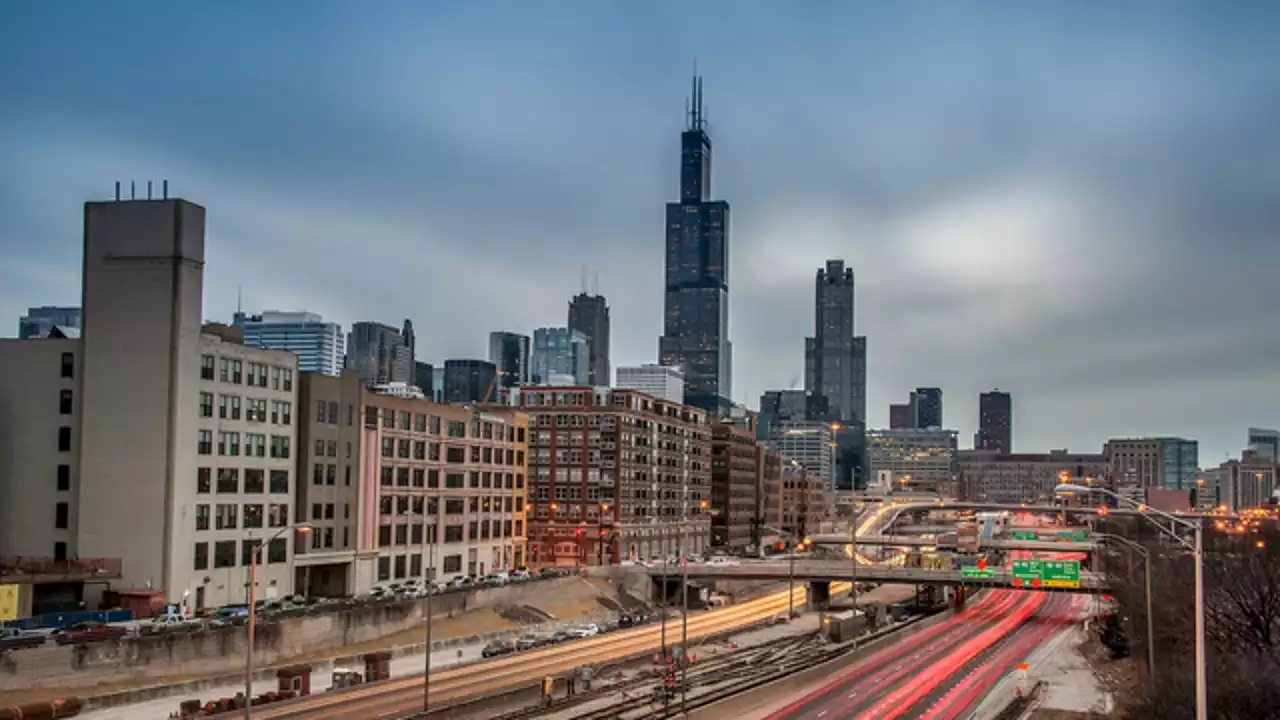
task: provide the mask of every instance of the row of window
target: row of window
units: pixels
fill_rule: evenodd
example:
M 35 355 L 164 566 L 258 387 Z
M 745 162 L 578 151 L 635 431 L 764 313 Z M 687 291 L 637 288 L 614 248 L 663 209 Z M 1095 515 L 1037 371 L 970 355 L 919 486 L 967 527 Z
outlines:
M 268 481 L 265 486 L 273 494 L 289 494 L 289 470 L 275 470 L 265 471 L 261 469 L 249 468 L 243 470 L 243 486 L 241 486 L 241 470 L 237 468 L 218 468 L 216 488 L 218 493 L 236 493 L 259 494 L 264 492 L 264 474 Z M 197 471 L 197 493 L 208 494 L 213 490 L 213 469 L 201 466 Z
M 469 487 L 475 489 L 523 489 L 525 482 L 524 473 L 504 473 L 488 471 L 472 471 L 468 473 L 460 472 L 444 473 L 444 487 L 450 489 L 461 489 L 467 486 L 466 480 L 469 476 Z M 434 489 L 440 487 L 441 470 L 434 468 L 418 468 L 382 466 L 380 470 L 380 486 L 385 487 L 413 487 Z
M 417 441 L 384 437 L 381 442 L 381 457 L 392 458 L 441 461 L 441 443 Z M 471 463 L 493 464 L 511 466 L 523 466 L 525 462 L 525 452 L 521 450 L 485 447 L 472 445 L 469 454 Z M 462 446 L 446 445 L 444 449 L 445 462 L 459 464 L 468 462 L 466 448 Z
M 270 376 L 270 388 L 277 391 L 292 392 L 294 369 L 251 362 L 246 363 L 240 359 L 202 355 L 201 378 L 205 380 L 215 380 L 215 366 L 218 374 L 216 376 L 219 381 L 238 385 L 243 384 L 250 387 L 268 388 L 268 372 Z
M 467 422 L 456 420 L 443 421 L 439 416 L 367 406 L 365 410 L 365 426 L 369 428 L 381 428 L 441 435 L 442 425 L 447 437 L 479 439 L 525 443 L 525 428 L 474 419 L 468 434 Z M 322 408 L 323 401 L 317 401 L 317 418 L 337 416 L 332 402 Z M 328 424 L 337 424 L 331 420 Z
M 215 530 L 233 530 L 239 527 L 241 508 L 239 503 L 221 503 L 214 505 L 198 503 L 195 507 L 195 527 L 196 531 Z M 279 528 L 288 524 L 288 504 L 284 503 L 261 504 L 251 503 L 243 505 L 243 528 L 251 529 L 264 527 Z
M 400 579 L 422 576 L 422 554 L 416 553 L 409 555 L 398 555 L 393 558 L 389 556 L 379 557 L 378 562 L 378 582 L 384 582 L 392 579 L 392 567 L 394 559 L 395 578 Z M 458 554 L 443 556 L 441 572 L 445 574 L 460 573 L 462 568 L 462 556 Z
M 241 456 L 241 433 L 232 431 L 218 431 L 217 436 L 217 455 L 231 457 Z M 266 434 L 244 433 L 243 457 L 266 457 L 268 445 Z M 270 435 L 270 458 L 290 459 L 291 440 L 290 436 Z M 201 429 L 198 438 L 198 455 L 213 455 L 214 451 L 213 431 Z
M 218 419 L 240 420 L 243 412 L 244 419 L 250 422 L 269 422 L 274 425 L 288 426 L 292 424 L 292 403 L 288 401 L 268 400 L 264 398 L 243 398 L 238 395 L 218 394 L 217 399 L 217 415 Z M 214 393 L 201 391 L 200 395 L 199 414 L 201 418 L 214 418 Z M 268 403 L 271 407 L 268 415 Z
M 454 498 L 444 498 L 445 515 L 460 515 L 464 513 L 464 508 L 469 500 L 471 513 L 492 512 L 524 512 L 525 496 Z M 420 496 L 392 495 L 381 495 L 380 500 L 380 514 L 385 515 L 423 515 L 425 505 L 427 516 L 435 516 L 439 514 L 439 498 L 424 498 Z
M 239 565 L 246 567 L 250 565 L 253 554 L 262 544 L 262 540 L 227 540 L 212 543 L 213 549 L 212 567 L 216 569 L 237 567 L 237 544 L 239 544 Z M 287 546 L 285 538 L 276 538 L 266 548 L 264 562 L 270 564 L 287 562 Z M 193 569 L 198 571 L 210 569 L 210 542 L 196 542 L 194 546 Z
M 491 521 L 471 521 L 465 525 L 459 524 L 445 525 L 443 543 L 457 543 L 473 541 L 506 539 L 523 536 L 524 524 L 523 520 L 493 520 Z M 424 538 L 423 525 L 398 524 L 380 526 L 378 544 L 380 548 L 411 545 L 432 544 L 440 542 L 438 526 L 434 524 L 427 524 Z

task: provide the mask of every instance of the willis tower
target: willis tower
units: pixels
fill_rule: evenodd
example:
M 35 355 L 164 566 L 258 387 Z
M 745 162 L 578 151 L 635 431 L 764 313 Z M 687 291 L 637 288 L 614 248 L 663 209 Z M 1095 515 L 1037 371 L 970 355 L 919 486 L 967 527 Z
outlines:
M 710 180 L 712 143 L 706 131 L 702 99 L 702 78 L 695 76 L 688 108 L 688 127 L 681 135 L 681 164 L 680 201 L 666 206 L 666 239 L 664 332 L 659 342 L 660 364 L 681 367 L 685 377 L 685 403 L 705 409 L 715 417 L 727 416 L 730 407 L 732 349 L 728 337 L 728 275 L 729 205 L 726 201 L 711 200 Z

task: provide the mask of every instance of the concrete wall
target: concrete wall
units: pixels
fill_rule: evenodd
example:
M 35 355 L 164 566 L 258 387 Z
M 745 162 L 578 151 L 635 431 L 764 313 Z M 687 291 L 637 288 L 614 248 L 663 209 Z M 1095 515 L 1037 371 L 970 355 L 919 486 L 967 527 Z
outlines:
M 94 684 L 136 681 L 183 675 L 216 675 L 233 673 L 242 668 L 248 638 L 243 626 L 215 631 L 173 634 L 94 643 L 79 648 L 51 646 L 11 653 L 17 668 L 12 671 L 0 670 L 0 691 L 63 685 L 81 687 Z M 293 618 L 257 626 L 255 645 L 255 665 L 263 668 L 303 654 L 331 650 L 338 655 L 342 646 L 366 642 L 418 626 L 424 622 L 425 600 L 354 608 L 344 611 Z M 566 578 L 432 597 L 432 617 L 441 618 L 495 605 L 528 602 L 581 581 L 577 578 Z

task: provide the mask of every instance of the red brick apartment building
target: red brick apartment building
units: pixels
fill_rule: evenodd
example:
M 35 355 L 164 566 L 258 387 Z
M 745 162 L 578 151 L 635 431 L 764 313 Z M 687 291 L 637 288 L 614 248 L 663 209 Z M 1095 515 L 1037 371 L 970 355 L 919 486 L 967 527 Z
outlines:
M 586 387 L 526 387 L 519 390 L 519 406 L 529 417 L 528 550 L 533 564 L 569 566 L 613 563 L 626 558 L 643 558 L 666 553 L 702 553 L 710 543 L 711 427 L 705 411 L 632 390 Z

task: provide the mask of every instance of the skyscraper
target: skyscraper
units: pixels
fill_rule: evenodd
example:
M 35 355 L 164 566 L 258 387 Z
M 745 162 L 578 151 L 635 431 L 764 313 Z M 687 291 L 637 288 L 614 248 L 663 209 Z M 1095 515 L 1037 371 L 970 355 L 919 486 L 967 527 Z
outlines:
M 490 332 L 489 343 L 489 362 L 495 365 L 499 378 L 498 383 L 500 387 L 509 388 L 530 383 L 530 337 L 521 334 L 502 331 Z
M 495 394 L 496 380 L 496 369 L 493 364 L 482 360 L 464 359 L 452 359 L 444 361 L 443 402 L 460 404 L 491 402 Z
M 570 302 L 568 314 L 568 328 L 583 334 L 588 339 L 588 384 L 594 386 L 610 386 L 612 382 L 610 359 L 610 313 L 605 296 L 583 292 L 575 296 Z
M 928 388 L 922 387 L 916 389 L 912 394 L 912 403 L 915 407 L 916 428 L 943 428 L 943 412 L 942 389 L 934 387 Z
M 826 398 L 831 420 L 843 422 L 865 422 L 865 382 L 866 338 L 854 336 L 854 273 L 842 260 L 827 260 L 825 268 L 817 269 L 815 281 L 815 335 L 805 340 L 806 391 Z
M 339 375 L 343 367 L 345 350 L 341 326 L 335 323 L 326 323 L 320 315 L 307 312 L 285 312 L 268 310 L 259 315 L 249 316 L 237 311 L 232 324 L 243 329 L 245 346 L 282 350 L 298 355 L 298 370 L 305 372 L 316 372 L 334 376 Z
M 711 200 L 711 144 L 703 114 L 701 78 L 695 76 L 688 111 L 688 127 L 682 134 L 680 201 L 668 204 L 666 211 L 666 234 L 664 331 L 659 343 L 660 364 L 681 367 L 685 375 L 685 403 L 705 409 L 717 417 L 726 415 L 730 409 L 732 348 L 728 338 L 729 286 L 728 280 L 729 250 L 729 206 L 727 202 Z
M 352 325 L 348 347 L 347 366 L 355 371 L 367 385 L 397 382 L 413 383 L 415 370 L 411 340 L 394 327 L 374 322 L 357 322 Z M 412 333 L 412 326 L 407 321 L 405 329 Z
M 1006 454 L 1012 452 L 1012 401 L 1010 393 L 997 390 L 980 394 L 979 429 L 975 449 L 984 450 L 992 450 Z
M 531 354 L 531 381 L 536 384 L 561 384 L 570 383 L 581 386 L 588 385 L 588 341 L 582 333 L 562 327 L 536 328 L 533 334 L 533 346 Z

